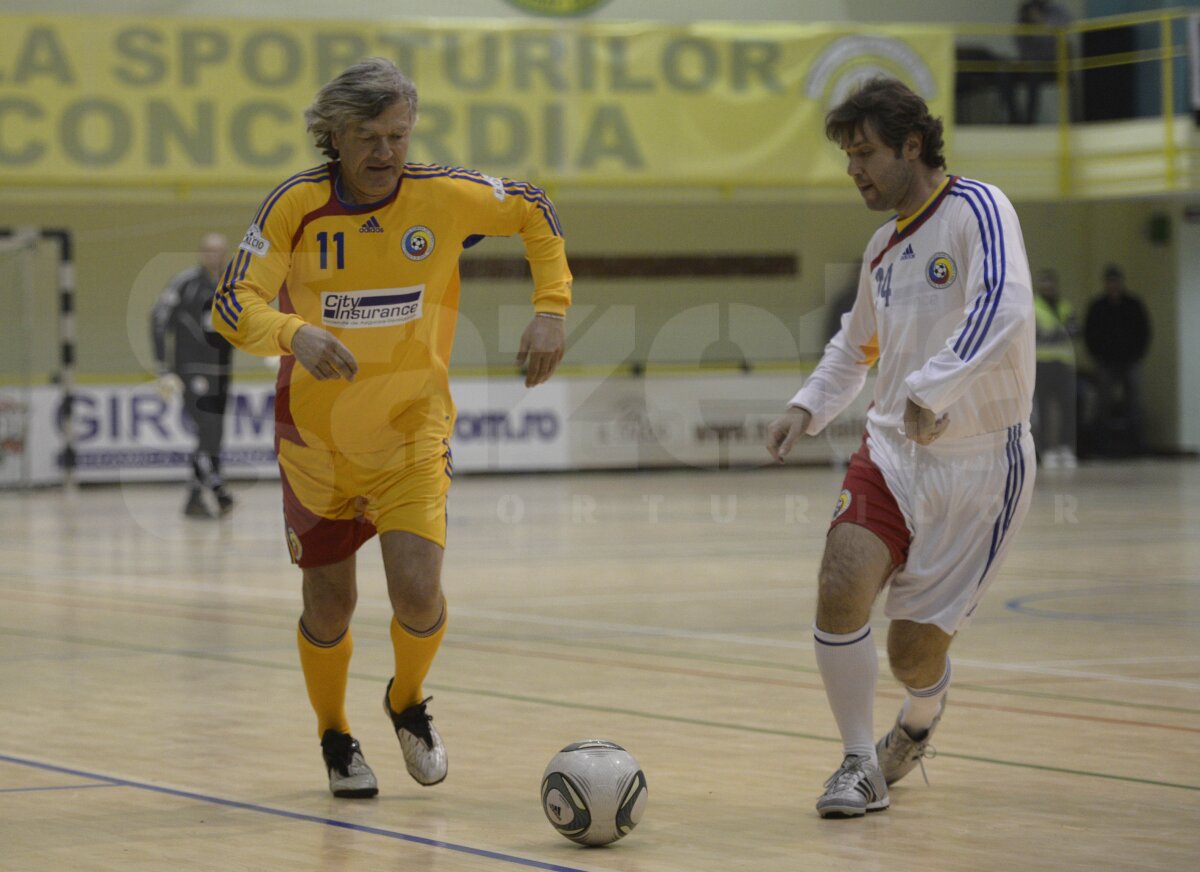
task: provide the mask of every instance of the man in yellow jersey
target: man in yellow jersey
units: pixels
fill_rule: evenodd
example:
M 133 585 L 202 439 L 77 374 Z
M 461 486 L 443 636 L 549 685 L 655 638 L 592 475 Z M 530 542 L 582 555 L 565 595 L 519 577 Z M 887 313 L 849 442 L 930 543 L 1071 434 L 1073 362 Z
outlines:
M 383 700 L 412 778 L 425 786 L 441 782 L 448 772 L 445 748 L 428 712 L 422 686 L 446 628 L 447 610 L 440 579 L 446 528 L 446 498 L 453 471 L 449 444 L 455 413 L 447 378 L 460 292 L 458 261 L 463 250 L 484 236 L 521 235 L 532 271 L 534 315 L 520 341 L 516 364 L 526 367 L 525 385 L 532 388 L 551 377 L 563 356 L 571 283 L 558 216 L 545 194 L 537 187 L 466 170 L 405 162 L 418 101 L 415 87 L 390 61 L 374 57 L 351 66 L 322 89 L 305 115 L 309 131 L 330 162 L 286 179 L 265 198 L 226 272 L 214 308 L 214 322 L 232 344 L 255 354 L 282 356 L 274 409 L 288 546 L 303 575 L 303 609 L 298 630 L 300 659 L 334 796 L 374 797 L 378 784 L 347 724 L 345 697 L 352 643 L 349 627 L 356 600 L 355 551 L 378 532 L 394 619 L 390 622 L 396 669 Z

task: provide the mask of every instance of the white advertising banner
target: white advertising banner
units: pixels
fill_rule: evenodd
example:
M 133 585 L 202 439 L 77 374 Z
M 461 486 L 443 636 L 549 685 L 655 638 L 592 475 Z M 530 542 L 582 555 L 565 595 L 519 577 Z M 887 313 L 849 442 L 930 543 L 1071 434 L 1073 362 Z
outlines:
M 520 380 L 510 378 L 497 380 L 479 379 L 452 380 L 452 392 L 457 409 L 457 418 L 451 444 L 455 472 L 561 470 L 571 468 L 566 411 L 569 380 L 558 378 L 529 391 Z
M 767 426 L 779 415 L 804 379 L 802 373 L 790 374 L 739 374 L 633 378 L 612 378 L 602 381 L 583 379 L 569 381 L 572 402 L 568 421 L 572 468 L 646 468 L 688 466 L 712 468 L 772 463 L 765 447 Z M 855 403 L 817 438 L 800 440 L 793 449 L 789 459 L 812 462 L 844 461 L 860 444 L 872 388 L 873 375 Z
M 190 422 L 184 415 L 181 400 L 165 401 L 151 382 L 140 385 L 87 385 L 74 388 L 75 447 L 77 479 L 82 482 L 181 480 L 190 474 L 190 456 L 196 444 Z M 273 384 L 249 383 L 233 387 L 227 408 L 222 456 L 225 474 L 231 478 L 259 478 L 277 475 L 273 447 Z M 40 485 L 62 481 L 64 440 L 60 424 L 61 392 L 54 386 L 34 387 L 28 397 L 22 455 L 14 460 L 30 484 Z
M 530 391 L 515 379 L 457 379 L 452 384 L 458 415 L 451 443 L 456 472 L 506 472 L 581 469 L 629 469 L 692 466 L 704 469 L 769 463 L 765 448 L 766 429 L 803 379 L 797 374 L 743 374 L 557 379 Z M 179 400 L 165 401 L 150 382 L 139 385 L 89 385 L 76 388 L 74 412 L 77 479 L 81 482 L 181 480 L 189 476 L 194 437 Z M 48 385 L 23 392 L 0 390 L 0 486 L 51 484 L 63 480 L 59 389 Z M 258 479 L 278 476 L 273 449 L 274 384 L 235 381 L 226 412 L 222 470 L 229 479 Z M 793 449 L 792 460 L 815 462 L 843 461 L 859 446 L 871 389 L 870 382 L 854 404 L 818 438 L 801 440 Z
M 31 459 L 26 447 L 28 443 L 28 426 L 31 398 L 28 391 L 22 388 L 0 388 L 0 487 L 11 487 L 29 479 L 30 475 L 29 466 Z

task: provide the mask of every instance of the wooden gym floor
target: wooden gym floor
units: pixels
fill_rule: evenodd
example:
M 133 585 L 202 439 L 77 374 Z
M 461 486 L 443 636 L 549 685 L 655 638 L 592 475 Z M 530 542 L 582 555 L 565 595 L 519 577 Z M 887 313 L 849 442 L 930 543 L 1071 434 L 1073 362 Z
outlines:
M 955 680 L 925 786 L 918 771 L 892 789 L 892 809 L 860 820 L 820 821 L 812 806 L 841 753 L 810 647 L 814 578 L 841 473 L 820 469 L 460 478 L 452 489 L 445 583 L 451 607 L 449 631 L 426 687 L 452 762 L 445 784 L 422 789 L 409 780 L 379 704 L 392 664 L 381 565 L 373 542 L 362 551 L 349 706 L 351 722 L 382 785 L 375 801 L 334 800 L 329 794 L 295 652 L 299 576 L 284 556 L 277 482 L 239 484 L 236 515 L 218 523 L 185 520 L 182 488 L 144 485 L 0 494 L 0 870 L 622 870 L 626 872 L 1029 870 L 1174 870 L 1198 868 L 1200 852 L 1200 463 L 1133 462 L 1041 472 L 1033 508 L 1000 579 L 954 648 Z M 620 742 L 641 761 L 651 788 L 646 817 L 630 837 L 606 849 L 581 849 L 552 831 L 536 796 L 543 766 L 562 745 L 591 736 Z M 879 732 L 890 726 L 902 697 L 883 667 L 876 714 Z

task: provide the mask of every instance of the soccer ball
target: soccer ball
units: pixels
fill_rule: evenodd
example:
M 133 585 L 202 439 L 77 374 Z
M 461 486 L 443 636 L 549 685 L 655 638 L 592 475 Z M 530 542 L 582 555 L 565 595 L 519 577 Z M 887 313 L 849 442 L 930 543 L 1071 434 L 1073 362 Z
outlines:
M 635 758 L 619 745 L 609 741 L 592 739 L 569 744 L 552 758 L 544 773 L 541 785 L 542 807 L 549 821 L 563 836 L 583 845 L 603 845 L 616 841 L 629 833 L 641 819 L 647 801 L 648 791 L 646 779 Z

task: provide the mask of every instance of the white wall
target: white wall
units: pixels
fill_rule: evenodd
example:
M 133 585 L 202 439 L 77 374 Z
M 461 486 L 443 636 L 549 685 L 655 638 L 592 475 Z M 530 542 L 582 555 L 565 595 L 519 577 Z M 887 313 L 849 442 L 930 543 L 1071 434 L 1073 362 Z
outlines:
M 1179 447 L 1191 450 L 1200 450 L 1200 344 L 1196 340 L 1197 329 L 1200 325 L 1200 198 L 1195 198 L 1179 207 L 1175 227 L 1177 231 L 1176 247 L 1178 284 L 1176 298 L 1178 313 L 1175 325 L 1178 348 L 1177 395 L 1179 399 Z

